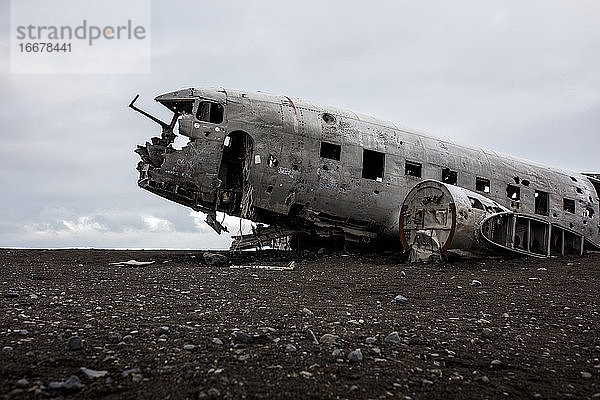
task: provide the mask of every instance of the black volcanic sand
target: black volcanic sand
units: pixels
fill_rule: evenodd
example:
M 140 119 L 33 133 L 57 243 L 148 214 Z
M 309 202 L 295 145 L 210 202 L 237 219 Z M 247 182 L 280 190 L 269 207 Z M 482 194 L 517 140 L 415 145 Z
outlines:
M 307 260 L 298 259 L 295 271 L 275 271 L 206 266 L 201 251 L 5 250 L 0 251 L 1 274 L 0 281 L 0 391 L 5 398 L 285 398 L 600 398 L 599 278 L 600 254 L 546 260 L 526 259 L 463 261 L 451 265 L 401 264 L 394 255 L 374 256 L 309 255 Z M 228 256 L 233 263 L 271 262 L 282 266 L 298 255 L 272 252 L 254 252 Z M 144 267 L 118 267 L 108 263 L 133 259 L 156 262 Z M 81 350 L 68 350 L 67 340 L 76 335 L 84 341 Z M 81 367 L 108 372 L 101 378 L 88 378 L 80 371 Z M 54 384 L 75 375 L 84 387 Z M 350 363 L 347 353 L 359 348 L 364 359 Z M 234 334 L 240 329 L 252 337 L 246 344 Z M 400 343 L 384 342 L 384 338 L 396 330 Z M 338 335 L 337 344 L 325 344 L 324 334 Z M 407 302 L 393 300 L 399 295 L 406 296 Z M 315 344 L 311 330 L 321 343 Z M 338 348 L 342 354 L 331 355 Z

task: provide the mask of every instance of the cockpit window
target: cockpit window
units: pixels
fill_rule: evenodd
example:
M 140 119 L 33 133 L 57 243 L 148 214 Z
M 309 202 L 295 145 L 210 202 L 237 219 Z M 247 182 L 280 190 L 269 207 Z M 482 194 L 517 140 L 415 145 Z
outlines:
M 167 100 L 161 101 L 165 106 L 174 112 L 181 114 L 192 114 L 193 102 L 193 98 L 188 100 Z
M 201 101 L 198 106 L 196 116 L 198 120 L 212 123 L 219 124 L 223 122 L 223 116 L 224 110 L 222 104 L 206 101 Z

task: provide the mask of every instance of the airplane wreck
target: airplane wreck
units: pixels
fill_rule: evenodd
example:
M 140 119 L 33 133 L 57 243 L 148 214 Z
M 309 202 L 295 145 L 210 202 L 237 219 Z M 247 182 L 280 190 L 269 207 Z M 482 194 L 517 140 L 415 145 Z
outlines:
M 587 249 L 600 249 L 599 199 L 600 175 L 573 172 L 548 166 L 477 147 L 462 145 L 398 127 L 392 123 L 349 111 L 282 96 L 235 90 L 190 88 L 160 95 L 154 99 L 174 113 L 171 122 L 164 122 L 135 106 L 136 96 L 129 106 L 161 125 L 162 133 L 136 150 L 140 156 L 138 185 L 148 191 L 206 214 L 206 222 L 219 234 L 227 229 L 216 219 L 217 211 L 269 226 L 236 239 L 231 247 L 244 248 L 287 236 L 356 243 L 384 243 L 388 248 L 410 254 L 411 261 L 456 256 L 476 257 L 511 253 L 543 258 L 557 255 L 582 254 Z M 176 123 L 179 135 L 189 138 L 188 144 L 179 150 L 173 148 Z

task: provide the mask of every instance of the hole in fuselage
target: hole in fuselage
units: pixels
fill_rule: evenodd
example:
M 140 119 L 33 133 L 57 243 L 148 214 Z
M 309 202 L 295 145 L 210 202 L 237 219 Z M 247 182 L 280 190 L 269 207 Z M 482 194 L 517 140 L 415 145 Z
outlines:
M 254 165 L 252 153 L 253 149 L 253 141 L 251 137 L 244 132 L 238 131 L 230 134 L 225 138 L 221 163 L 219 171 L 219 179 L 221 183 L 219 191 L 226 193 L 225 198 L 227 199 L 226 208 L 222 207 L 219 211 L 223 211 L 231 215 L 240 215 L 241 205 L 244 190 L 247 185 L 247 177 L 250 167 Z

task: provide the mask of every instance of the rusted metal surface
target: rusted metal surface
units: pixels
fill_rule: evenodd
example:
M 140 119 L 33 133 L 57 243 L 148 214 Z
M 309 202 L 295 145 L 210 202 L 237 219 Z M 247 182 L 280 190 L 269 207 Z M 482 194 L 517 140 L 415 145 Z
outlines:
M 218 232 L 224 229 L 214 217 L 217 211 L 284 228 L 306 231 L 322 237 L 336 237 L 365 242 L 384 239 L 400 250 L 400 211 L 410 190 L 424 180 L 444 181 L 443 189 L 460 198 L 477 196 L 482 203 L 490 202 L 520 215 L 530 215 L 584 237 L 589 246 L 598 247 L 600 240 L 598 193 L 600 182 L 593 174 L 589 176 L 438 138 L 400 128 L 390 122 L 289 97 L 216 88 L 212 89 L 184 89 L 159 96 L 155 99 L 175 114 L 170 124 L 152 119 L 161 125 L 162 133 L 135 151 L 141 156 L 139 186 L 160 196 L 206 213 L 211 226 Z M 177 134 L 189 137 L 189 143 L 180 150 L 173 148 L 175 122 L 179 122 Z M 468 241 L 457 224 L 452 242 L 468 247 Z M 457 219 L 463 205 L 456 204 Z

